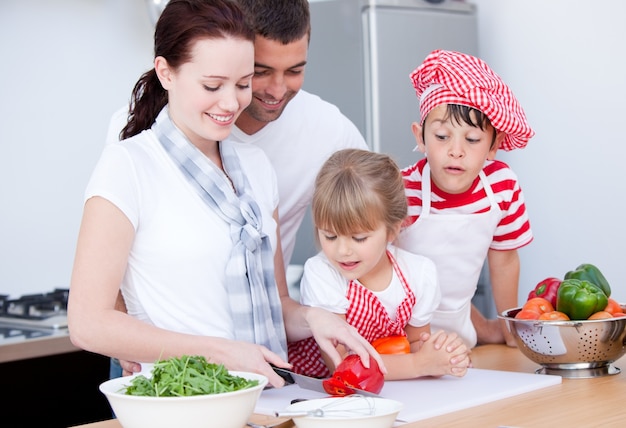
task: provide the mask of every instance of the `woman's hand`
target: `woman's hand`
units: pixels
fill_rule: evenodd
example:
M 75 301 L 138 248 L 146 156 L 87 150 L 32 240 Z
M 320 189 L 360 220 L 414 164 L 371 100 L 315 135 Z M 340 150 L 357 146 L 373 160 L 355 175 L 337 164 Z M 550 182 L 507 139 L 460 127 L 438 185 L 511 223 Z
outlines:
M 264 346 L 239 341 L 229 340 L 225 340 L 226 344 L 220 347 L 220 355 L 213 357 L 225 365 L 228 370 L 245 371 L 257 373 L 267 377 L 271 385 L 278 388 L 284 386 L 284 379 L 280 376 L 272 369 L 271 365 L 287 369 L 291 369 L 292 366 L 285 361 L 278 355 Z
M 335 314 L 320 308 L 308 307 L 305 318 L 316 341 L 322 350 L 332 361 L 335 367 L 342 361 L 342 357 L 335 347 L 340 344 L 360 357 L 364 366 L 368 368 L 370 364 L 369 359 L 371 357 L 375 359 L 383 373 L 387 372 L 381 357 L 371 344 L 364 339 L 353 326 L 349 325 L 344 319 Z
M 132 375 L 141 371 L 141 365 L 140 363 L 119 359 L 121 360 L 118 360 L 120 365 L 122 369 L 122 376 L 128 376 Z

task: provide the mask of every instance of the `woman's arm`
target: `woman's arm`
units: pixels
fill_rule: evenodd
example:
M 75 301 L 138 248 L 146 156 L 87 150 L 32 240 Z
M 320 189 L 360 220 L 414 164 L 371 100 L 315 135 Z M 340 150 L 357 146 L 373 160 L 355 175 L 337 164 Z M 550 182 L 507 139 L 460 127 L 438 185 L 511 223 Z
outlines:
M 73 344 L 82 349 L 128 361 L 149 362 L 180 355 L 204 355 L 210 361 L 224 364 L 228 369 L 255 372 L 268 376 L 272 385 L 280 386 L 285 383 L 266 362 L 278 365 L 287 365 L 280 357 L 264 347 L 248 343 L 220 338 L 177 333 L 159 328 L 139 320 L 119 310 L 120 285 L 123 278 L 134 237 L 134 230 L 128 218 L 112 203 L 102 197 L 93 197 L 86 202 L 78 240 L 68 302 L 68 320 L 70 336 Z

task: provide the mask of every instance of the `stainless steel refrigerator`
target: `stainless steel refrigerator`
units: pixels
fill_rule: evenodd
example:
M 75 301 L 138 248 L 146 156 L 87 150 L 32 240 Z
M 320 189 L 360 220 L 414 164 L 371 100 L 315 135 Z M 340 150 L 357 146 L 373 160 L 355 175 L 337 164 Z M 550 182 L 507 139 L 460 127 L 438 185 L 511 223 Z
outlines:
M 409 78 L 410 74 L 433 49 L 447 49 L 478 55 L 477 26 L 475 6 L 465 1 L 439 0 L 310 0 L 312 31 L 304 88 L 337 105 L 360 129 L 372 149 L 392 155 L 401 167 L 414 163 L 420 154 L 412 152 L 415 142 L 410 130 L 411 123 L 419 119 L 418 102 Z

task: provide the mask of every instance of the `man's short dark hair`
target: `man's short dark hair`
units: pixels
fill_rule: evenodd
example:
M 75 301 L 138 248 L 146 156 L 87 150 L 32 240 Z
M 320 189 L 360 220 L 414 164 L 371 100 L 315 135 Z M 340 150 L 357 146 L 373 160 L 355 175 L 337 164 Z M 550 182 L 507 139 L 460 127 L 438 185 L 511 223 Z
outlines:
M 259 36 L 286 44 L 302 39 L 305 35 L 309 37 L 311 28 L 310 21 L 309 3 L 308 0 L 235 0 L 238 5 L 242 8 L 255 32 Z

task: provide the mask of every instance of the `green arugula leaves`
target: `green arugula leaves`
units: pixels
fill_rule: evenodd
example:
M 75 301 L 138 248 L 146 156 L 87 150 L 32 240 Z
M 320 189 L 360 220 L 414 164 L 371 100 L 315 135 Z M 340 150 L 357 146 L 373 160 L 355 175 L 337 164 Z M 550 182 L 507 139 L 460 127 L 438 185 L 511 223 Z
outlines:
M 213 394 L 236 391 L 258 385 L 258 380 L 251 380 L 230 374 L 223 364 L 209 363 L 204 356 L 182 356 L 159 361 L 153 366 L 151 379 L 140 374 L 131 380 L 131 385 L 126 388 L 126 395 L 168 397 Z

